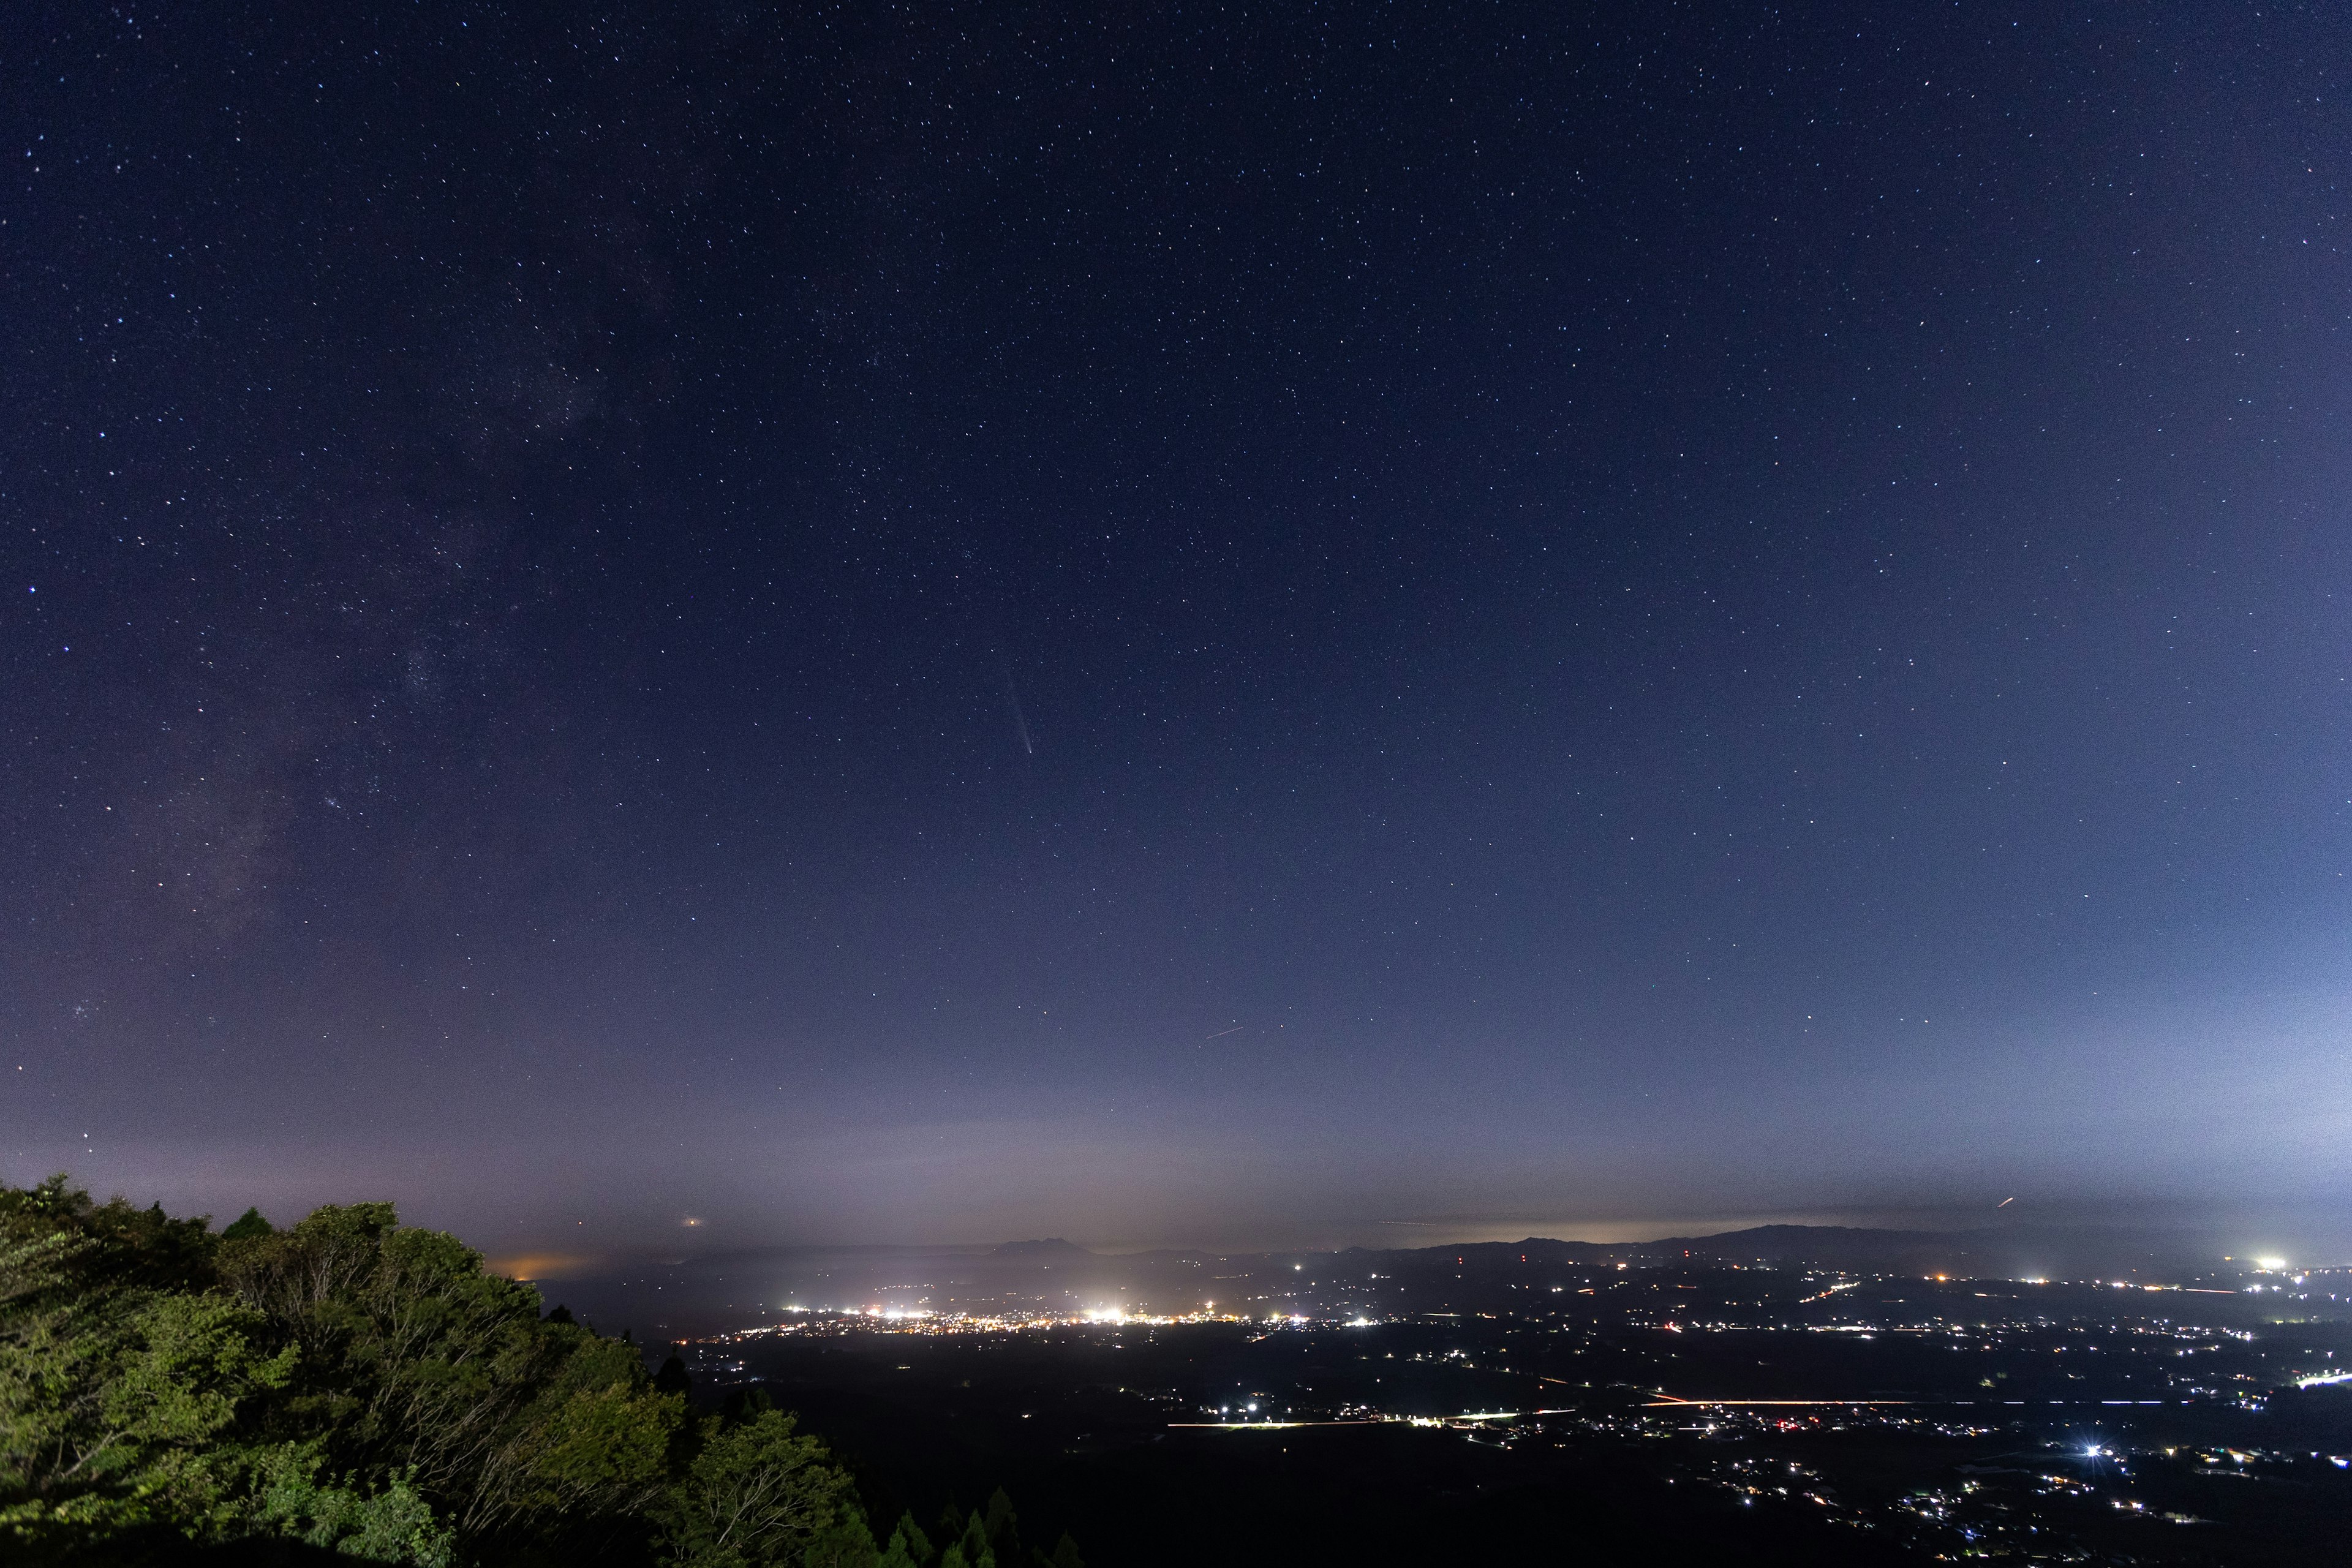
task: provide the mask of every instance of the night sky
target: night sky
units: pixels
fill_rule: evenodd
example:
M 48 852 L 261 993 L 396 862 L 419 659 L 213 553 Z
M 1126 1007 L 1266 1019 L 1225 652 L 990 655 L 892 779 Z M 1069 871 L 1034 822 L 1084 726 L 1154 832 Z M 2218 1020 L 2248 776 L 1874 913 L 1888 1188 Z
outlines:
M 0 1168 L 226 1215 L 379 1196 L 499 1252 L 579 1253 L 814 1240 L 1313 1243 L 1637 1229 L 1774 1215 L 2077 1218 L 2309 1213 L 2352 1202 L 2352 18 L 2337 5 L 1483 5 L 299 6 L 22 6 L 0 55 Z

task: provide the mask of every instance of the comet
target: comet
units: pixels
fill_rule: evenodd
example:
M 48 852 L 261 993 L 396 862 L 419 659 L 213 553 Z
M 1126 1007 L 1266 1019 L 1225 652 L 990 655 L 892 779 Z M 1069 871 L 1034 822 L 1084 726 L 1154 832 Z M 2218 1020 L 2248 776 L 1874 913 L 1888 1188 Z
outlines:
M 1025 754 L 1034 756 L 1034 748 L 1009 663 L 1000 657 L 1000 665 L 1012 713 L 1015 721 L 1017 731 Z

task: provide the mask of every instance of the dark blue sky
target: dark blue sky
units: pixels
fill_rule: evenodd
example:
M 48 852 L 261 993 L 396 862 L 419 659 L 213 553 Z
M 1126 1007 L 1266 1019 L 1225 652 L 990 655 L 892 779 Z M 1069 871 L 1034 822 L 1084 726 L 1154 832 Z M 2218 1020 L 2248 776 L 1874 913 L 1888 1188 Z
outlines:
M 10 30 L 0 281 L 0 993 L 5 1165 L 223 1213 L 379 1195 L 500 1249 L 667 1246 L 690 1215 L 715 1241 L 991 1237 L 1305 1242 L 1794 1214 L 2286 1215 L 2351 1198 L 2351 689 L 2350 23 L 2336 6 L 1476 6 L 715 8 L 401 8 L 376 19 L 52 7 Z

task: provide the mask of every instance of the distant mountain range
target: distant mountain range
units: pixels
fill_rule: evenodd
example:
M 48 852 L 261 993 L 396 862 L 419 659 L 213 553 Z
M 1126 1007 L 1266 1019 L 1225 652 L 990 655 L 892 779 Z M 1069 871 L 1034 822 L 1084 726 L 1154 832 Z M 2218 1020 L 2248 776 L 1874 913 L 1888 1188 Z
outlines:
M 1060 1237 L 1027 1238 L 993 1247 L 757 1247 L 632 1268 L 624 1277 L 571 1278 L 543 1289 L 596 1321 L 675 1337 L 770 1321 L 795 1307 L 860 1310 L 893 1308 L 948 1312 L 1196 1311 L 1212 1303 L 1257 1312 L 1352 1313 L 1507 1302 L 1528 1284 L 1528 1264 L 1614 1268 L 1617 1265 L 1807 1267 L 1852 1274 L 2064 1282 L 2111 1281 L 2235 1287 L 2247 1261 L 2224 1262 L 2238 1238 L 2189 1229 L 2032 1226 L 1935 1231 L 1777 1225 L 1617 1244 L 1544 1237 L 1395 1249 L 1096 1252 Z
M 1050 1262 L 1057 1258 L 1090 1258 L 1102 1256 L 1062 1238 L 1044 1238 L 1004 1243 L 993 1248 L 991 1257 L 1028 1259 Z
M 1518 1241 L 1465 1243 L 1411 1248 L 1348 1248 L 1337 1256 L 1372 1268 L 1430 1267 L 1454 1260 L 1496 1265 L 1517 1260 L 1577 1263 L 1711 1261 L 1730 1264 L 1806 1265 L 1862 1272 L 2009 1279 L 2124 1279 L 2161 1276 L 2167 1279 L 2224 1268 L 2222 1240 L 2202 1233 L 2149 1228 L 2029 1226 L 1944 1232 L 1772 1224 L 1708 1236 L 1676 1236 L 1639 1242 L 1604 1243 L 1531 1237 Z M 1009 1243 L 993 1249 L 996 1257 L 1137 1264 L 1210 1257 L 1200 1249 L 1161 1249 L 1132 1254 L 1098 1253 L 1058 1239 Z M 1302 1253 L 1215 1254 L 1232 1260 L 1330 1255 Z
M 2026 1226 L 1950 1232 L 1773 1225 L 1714 1235 L 1609 1244 L 1532 1237 L 1517 1242 L 1384 1250 L 1353 1249 L 1369 1258 L 1435 1260 L 1445 1255 L 1496 1263 L 1522 1255 L 1546 1261 L 1717 1261 L 1726 1263 L 1805 1264 L 1855 1271 L 2008 1279 L 2167 1276 L 2223 1268 L 2220 1242 L 2194 1232 L 2129 1228 Z

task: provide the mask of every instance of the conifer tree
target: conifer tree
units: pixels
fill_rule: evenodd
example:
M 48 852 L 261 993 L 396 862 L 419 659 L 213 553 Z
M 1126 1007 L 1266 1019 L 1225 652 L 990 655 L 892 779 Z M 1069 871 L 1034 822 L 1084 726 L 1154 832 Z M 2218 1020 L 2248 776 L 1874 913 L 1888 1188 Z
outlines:
M 985 1519 L 986 1539 L 998 1562 L 1017 1568 L 1024 1560 L 1019 1535 L 1017 1516 L 1006 1490 L 1000 1487 L 992 1494 L 986 1505 Z
M 882 1553 L 880 1568 L 927 1568 L 933 1557 L 935 1548 L 908 1510 L 902 1513 Z
M 872 1535 L 863 1515 L 853 1507 L 845 1507 L 840 1517 L 808 1544 L 801 1560 L 803 1568 L 880 1568 L 881 1560 Z

